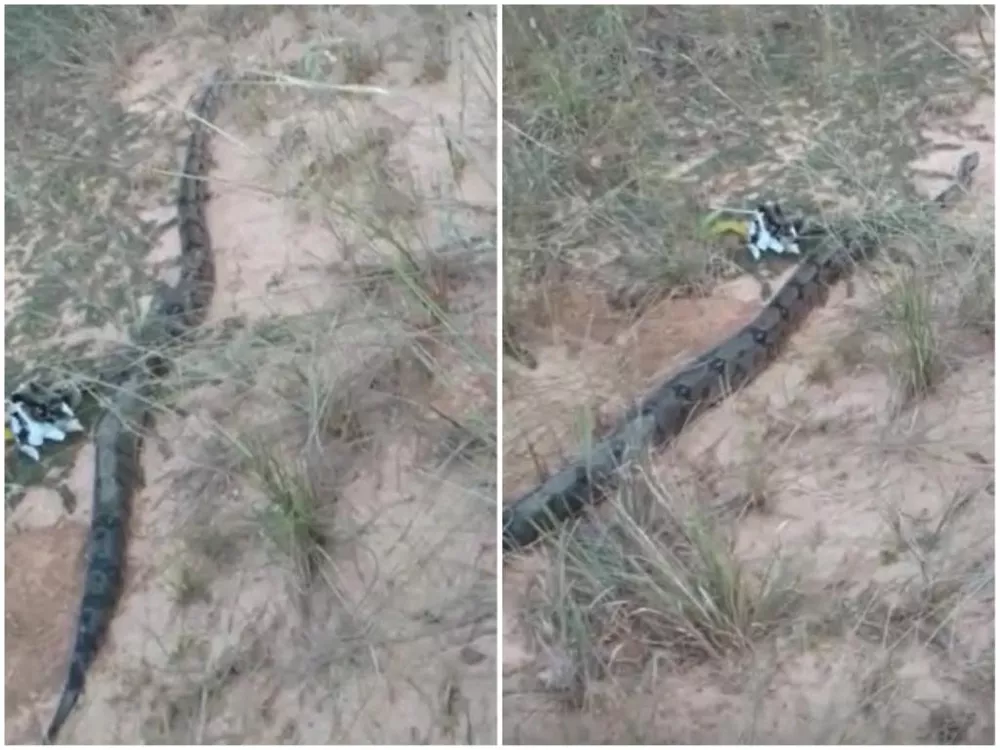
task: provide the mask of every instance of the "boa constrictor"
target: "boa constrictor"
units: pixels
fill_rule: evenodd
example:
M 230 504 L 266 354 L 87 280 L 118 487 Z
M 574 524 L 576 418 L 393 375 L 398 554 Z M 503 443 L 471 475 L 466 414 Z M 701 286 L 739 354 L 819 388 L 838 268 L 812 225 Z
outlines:
M 611 434 L 593 447 L 589 453 L 507 505 L 503 511 L 502 528 L 504 552 L 515 550 L 535 542 L 539 536 L 581 512 L 587 506 L 597 501 L 614 481 L 619 468 L 640 455 L 649 445 L 660 445 L 677 436 L 693 418 L 757 377 L 775 358 L 808 314 L 826 301 L 829 286 L 851 273 L 859 260 L 871 254 L 883 239 L 869 229 L 862 233 L 840 232 L 816 228 L 799 233 L 799 239 L 822 239 L 819 249 L 805 256 L 787 282 L 774 294 L 755 318 L 734 335 L 689 362 L 642 399 Z M 976 151 L 963 156 L 953 183 L 932 200 L 940 208 L 951 204 L 967 190 L 980 158 Z
M 203 323 L 215 292 L 215 266 L 205 214 L 208 191 L 205 177 L 209 167 L 210 120 L 214 117 L 225 80 L 222 70 L 214 72 L 189 103 L 191 133 L 187 141 L 177 203 L 181 256 L 180 278 L 176 286 L 160 285 L 132 343 L 123 345 L 113 358 L 117 363 L 103 379 L 113 393 L 94 430 L 95 464 L 92 518 L 88 536 L 84 586 L 66 680 L 53 717 L 43 738 L 46 745 L 53 742 L 83 692 L 86 674 L 101 645 L 121 593 L 126 543 L 126 532 L 132 495 L 141 481 L 140 457 L 143 428 L 149 420 L 155 381 L 169 369 L 163 349 Z

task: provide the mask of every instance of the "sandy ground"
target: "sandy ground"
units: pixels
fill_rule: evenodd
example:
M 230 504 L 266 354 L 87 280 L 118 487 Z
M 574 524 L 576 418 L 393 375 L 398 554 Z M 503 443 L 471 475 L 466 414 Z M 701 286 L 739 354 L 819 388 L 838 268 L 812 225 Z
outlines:
M 702 417 L 650 463 L 655 476 L 670 487 L 701 480 L 705 499 L 723 503 L 742 494 L 750 470 L 767 473 L 767 510 L 743 514 L 735 525 L 734 549 L 740 561 L 765 561 L 778 550 L 801 566 L 807 593 L 822 599 L 859 597 L 868 587 L 905 591 L 907 582 L 920 579 L 927 561 L 886 553 L 893 544 L 888 518 L 901 518 L 904 533 L 917 537 L 936 527 L 956 497 L 968 494 L 968 502 L 952 517 L 945 547 L 933 553 L 960 570 L 993 570 L 994 349 L 991 339 L 974 337 L 963 344 L 966 355 L 934 393 L 900 418 L 893 417 L 895 389 L 885 370 L 865 363 L 835 366 L 828 378 L 814 378 L 818 367 L 876 303 L 870 278 L 849 298 L 843 286 L 833 289 L 828 305 L 812 313 L 783 356 L 746 389 Z M 992 664 L 994 619 L 992 590 L 973 592 L 954 614 L 957 639 L 943 648 L 907 641 L 891 651 L 871 637 L 787 635 L 758 643 L 751 654 L 720 662 L 679 664 L 668 649 L 635 673 L 586 686 L 587 709 L 570 708 L 550 684 L 560 658 L 544 646 L 529 614 L 533 598 L 555 565 L 554 554 L 540 550 L 507 558 L 503 567 L 503 741 L 518 744 L 655 742 L 662 743 L 793 743 L 930 741 L 993 743 L 993 691 L 976 691 L 968 679 L 968 664 Z M 759 307 L 756 282 L 743 278 L 722 285 L 705 298 L 660 301 L 634 322 L 603 304 L 601 290 L 576 281 L 553 285 L 539 311 L 537 329 L 520 332 L 539 363 L 535 370 L 505 361 L 504 498 L 512 499 L 538 482 L 536 461 L 552 470 L 577 453 L 587 431 L 610 426 L 630 395 L 642 393 L 686 359 L 717 342 L 749 320 Z M 954 215 L 991 225 L 994 207 L 994 105 L 992 96 L 981 96 L 958 119 L 927 118 L 928 153 L 917 165 L 919 190 L 930 197 L 944 186 L 961 150 L 978 149 L 982 160 L 971 192 Z M 873 679 L 885 680 L 870 703 Z M 628 642 L 605 644 L 627 652 Z M 739 178 L 726 186 L 738 191 Z
M 86 695 L 61 735 L 63 742 L 446 743 L 492 742 L 495 735 L 495 551 L 492 488 L 477 486 L 479 473 L 433 460 L 425 433 L 390 410 L 377 411 L 366 426 L 378 445 L 370 450 L 321 459 L 322 481 L 337 498 L 330 524 L 336 531 L 324 585 L 304 592 L 254 520 L 268 506 L 258 487 L 227 475 L 214 448 L 220 431 L 240 431 L 303 428 L 263 384 L 281 377 L 267 357 L 243 364 L 260 368 L 250 389 L 223 384 L 189 390 L 181 399 L 182 414 L 162 415 L 142 457 L 146 484 L 133 502 L 126 588 L 105 647 L 90 672 Z M 341 37 L 384 50 L 386 59 L 366 84 L 383 92 L 315 99 L 256 93 L 224 101 L 217 122 L 208 220 L 217 260 L 218 286 L 208 326 L 239 317 L 245 323 L 333 310 L 338 332 L 319 339 L 325 349 L 307 362 L 336 383 L 349 383 L 378 365 L 385 345 L 405 336 L 396 321 L 382 322 L 345 276 L 357 264 L 385 264 L 391 246 L 365 236 L 358 221 L 317 221 L 323 207 L 289 199 L 320 156 L 378 146 L 381 160 L 406 184 L 345 179 L 334 199 L 375 211 L 403 211 L 421 247 L 443 248 L 457 236 L 494 236 L 494 104 L 473 81 L 477 69 L 470 42 L 490 26 L 479 10 L 451 29 L 452 63 L 438 75 L 428 76 L 430 53 L 414 11 L 345 13 L 337 19 Z M 79 501 L 71 513 L 52 489 L 31 490 L 6 521 L 6 741 L 35 742 L 50 716 L 62 684 L 79 598 L 94 452 L 88 444 L 77 453 L 67 484 Z M 127 111 L 153 113 L 176 128 L 179 112 L 211 66 L 226 58 L 273 69 L 302 60 L 317 42 L 306 12 L 282 11 L 234 44 L 206 31 L 198 8 L 179 16 L 192 31 L 155 44 L 132 65 L 119 99 Z M 471 259 L 463 273 L 448 275 L 451 311 L 483 353 L 496 349 L 493 255 Z M 467 409 L 492 409 L 493 378 L 469 378 L 453 348 L 439 347 L 432 352 L 451 380 L 423 381 L 407 393 L 453 415 Z M 173 281 L 177 231 L 167 231 L 148 261 L 154 273 Z M 240 345 L 238 340 L 213 351 L 187 354 L 180 368 L 222 368 Z M 177 169 L 180 142 L 166 139 L 149 171 Z M 179 604 L 180 581 L 191 573 L 207 577 L 196 602 Z M 167 221 L 173 212 L 162 196 L 150 196 L 146 219 Z M 456 174 L 446 142 L 460 142 L 469 166 Z M 225 550 L 203 551 L 209 542 Z

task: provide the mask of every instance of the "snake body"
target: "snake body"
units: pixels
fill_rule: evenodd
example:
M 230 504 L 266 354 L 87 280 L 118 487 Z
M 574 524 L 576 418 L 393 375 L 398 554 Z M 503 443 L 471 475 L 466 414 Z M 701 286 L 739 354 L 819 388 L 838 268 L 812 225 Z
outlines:
M 871 231 L 861 234 L 823 232 L 822 243 L 815 252 L 807 254 L 790 277 L 753 320 L 729 338 L 692 360 L 642 399 L 622 420 L 609 436 L 592 447 L 589 453 L 503 508 L 503 548 L 505 552 L 526 546 L 599 499 L 621 467 L 651 445 L 660 445 L 677 436 L 692 419 L 756 377 L 767 368 L 811 311 L 826 302 L 829 287 L 853 271 L 857 261 L 874 251 L 878 240 Z M 955 181 L 933 199 L 934 205 L 945 207 L 966 191 L 979 161 L 977 151 L 962 157 Z
M 124 344 L 117 358 L 122 364 L 110 378 L 114 394 L 95 427 L 95 470 L 92 519 L 87 542 L 87 558 L 83 594 L 65 683 L 55 712 L 43 739 L 46 744 L 53 742 L 83 692 L 87 668 L 94 662 L 121 594 L 131 496 L 141 481 L 140 454 L 142 442 L 141 430 L 151 415 L 150 399 L 156 379 L 166 373 L 166 361 L 156 350 L 171 343 L 204 321 L 214 293 L 215 267 L 204 213 L 208 194 L 205 178 L 209 162 L 210 119 L 214 116 L 221 89 L 221 74 L 217 71 L 199 90 L 189 105 L 191 132 L 187 142 L 177 202 L 178 228 L 181 244 L 181 274 L 176 286 L 160 285 L 132 343 Z M 134 354 L 140 348 L 144 355 L 137 360 Z

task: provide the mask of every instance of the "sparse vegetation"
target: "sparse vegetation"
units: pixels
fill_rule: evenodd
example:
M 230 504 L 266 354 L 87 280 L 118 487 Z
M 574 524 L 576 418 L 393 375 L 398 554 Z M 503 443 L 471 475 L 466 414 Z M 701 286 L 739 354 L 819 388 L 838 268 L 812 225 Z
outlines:
M 911 275 L 898 280 L 886 295 L 885 309 L 895 349 L 893 353 L 900 388 L 906 401 L 927 394 L 935 385 L 943 374 L 940 350 L 935 329 L 934 312 L 932 308 L 931 293 L 928 282 Z
M 494 621 L 495 456 L 495 205 L 487 194 L 495 176 L 495 21 L 489 8 L 19 8 L 7 12 L 7 388 L 36 371 L 81 378 L 101 392 L 100 364 L 146 307 L 154 280 L 175 262 L 171 222 L 186 99 L 215 65 L 253 74 L 226 87 L 215 123 L 208 222 L 220 275 L 210 320 L 182 345 L 160 353 L 172 365 L 155 402 L 156 424 L 143 452 L 147 486 L 136 500 L 129 557 L 137 586 L 128 588 L 112 626 L 112 636 L 64 739 L 92 741 L 343 743 L 494 741 Z M 19 675 L 54 670 L 8 688 L 7 740 L 34 741 L 67 656 L 34 646 L 29 628 L 7 639 L 7 658 Z M 8 552 L 43 487 L 67 481 L 89 509 L 91 487 L 79 475 L 92 460 L 77 441 L 50 451 L 38 467 L 7 458 Z M 17 577 L 42 575 L 27 566 L 8 578 L 8 609 L 29 620 L 55 618 L 19 592 Z M 483 657 L 473 668 L 459 658 L 472 644 Z M 448 684 L 449 700 L 425 695 L 436 683 Z
M 717 342 L 752 316 L 739 276 L 748 270 L 736 247 L 703 238 L 699 218 L 722 206 L 741 208 L 760 198 L 778 198 L 786 208 L 873 235 L 881 250 L 805 324 L 787 351 L 747 391 L 697 419 L 674 444 L 642 466 L 622 470 L 623 482 L 597 510 L 505 565 L 505 650 L 515 654 L 503 680 L 506 743 L 639 744 L 993 742 L 993 484 L 992 448 L 993 212 L 991 188 L 993 12 L 981 7 L 507 7 L 504 17 L 504 474 L 508 500 L 533 484 L 539 468 L 552 473 L 579 449 L 577 410 L 597 404 L 608 413 L 619 412 L 684 360 Z M 973 190 L 946 215 L 926 207 L 965 153 L 974 148 L 984 157 Z M 754 269 L 762 282 L 789 263 Z
M 577 666 L 587 678 L 578 682 L 584 690 L 598 678 L 616 674 L 619 659 L 639 665 L 656 650 L 668 645 L 675 658 L 685 660 L 710 659 L 751 648 L 754 642 L 792 612 L 797 596 L 795 581 L 783 560 L 768 560 L 756 570 L 734 557 L 731 542 L 723 537 L 715 520 L 694 504 L 684 502 L 646 472 L 642 472 L 611 500 L 611 518 L 564 536 L 552 574 L 553 591 L 543 631 L 561 636 L 562 642 L 546 643 L 545 652 L 572 653 Z

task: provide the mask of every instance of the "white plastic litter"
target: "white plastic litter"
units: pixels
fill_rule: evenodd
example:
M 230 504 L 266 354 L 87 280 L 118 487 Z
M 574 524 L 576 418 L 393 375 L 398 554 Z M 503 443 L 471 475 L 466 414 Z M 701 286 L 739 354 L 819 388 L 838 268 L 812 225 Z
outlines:
M 787 220 L 778 204 L 773 202 L 760 205 L 753 213 L 747 223 L 747 248 L 754 260 L 759 261 L 764 253 L 801 255 L 797 240 L 798 234 L 793 223 Z
M 84 428 L 70 405 L 70 397 L 66 394 L 48 391 L 32 384 L 21 384 L 13 393 L 10 398 L 5 400 L 5 422 L 13 435 L 15 443 L 19 451 L 36 462 L 40 460 L 40 449 L 46 441 L 53 442 L 63 442 L 69 433 L 82 432 Z

